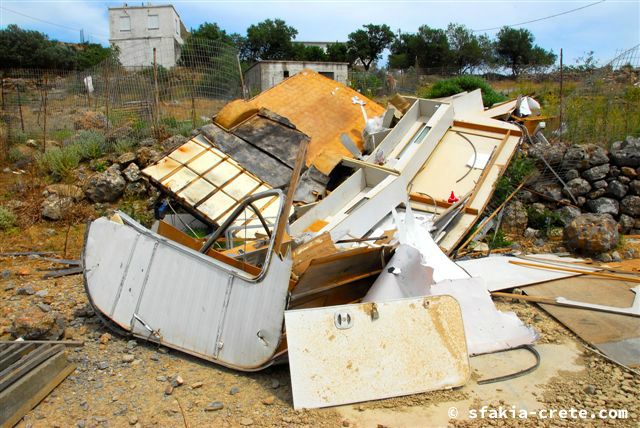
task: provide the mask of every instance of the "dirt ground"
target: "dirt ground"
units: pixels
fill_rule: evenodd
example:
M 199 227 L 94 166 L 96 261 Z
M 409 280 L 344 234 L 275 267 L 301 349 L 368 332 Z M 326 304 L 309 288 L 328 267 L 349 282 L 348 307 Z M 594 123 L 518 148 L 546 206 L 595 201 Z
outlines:
M 515 311 L 521 319 L 540 333 L 538 348 L 542 358 L 540 368 L 523 377 L 489 385 L 478 385 L 477 380 L 523 369 L 532 362 L 531 356 L 519 351 L 470 359 L 473 372 L 470 384 L 455 390 L 434 392 L 326 409 L 297 411 L 293 409 L 289 371 L 286 365 L 269 368 L 257 373 L 241 373 L 168 349 L 118 336 L 109 331 L 90 311 L 80 275 L 47 280 L 42 279 L 42 269 L 56 267 L 56 263 L 32 256 L 1 257 L 0 262 L 0 340 L 13 340 L 11 333 L 14 323 L 22 317 L 44 318 L 67 339 L 85 342 L 83 346 L 67 348 L 68 357 L 78 368 L 19 423 L 18 427 L 224 427 L 247 426 L 369 427 L 454 426 L 464 427 L 501 426 L 567 426 L 576 422 L 583 426 L 640 427 L 640 377 L 619 367 L 585 348 L 584 343 L 534 304 L 497 300 L 498 309 Z M 79 259 L 86 226 L 81 223 L 72 224 L 40 222 L 29 227 L 0 233 L 0 253 L 22 251 L 51 251 L 58 258 Z M 485 406 L 512 409 L 587 409 L 590 413 L 605 409 L 627 409 L 626 419 L 519 419 L 469 419 L 470 411 Z M 450 418 L 453 406 L 457 409 L 456 417 Z

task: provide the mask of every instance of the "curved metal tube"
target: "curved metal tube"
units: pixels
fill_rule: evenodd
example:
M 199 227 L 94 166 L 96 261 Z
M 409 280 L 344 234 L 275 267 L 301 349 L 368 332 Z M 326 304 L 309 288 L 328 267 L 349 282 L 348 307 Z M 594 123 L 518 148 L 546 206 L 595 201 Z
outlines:
M 281 190 L 277 189 L 272 189 L 252 195 L 242 200 L 227 219 L 225 221 L 212 235 L 206 242 L 199 251 L 201 253 L 206 253 L 214 243 L 240 214 L 247 206 L 260 199 L 270 196 L 275 196 L 282 197 L 283 194 Z M 256 210 L 261 221 L 264 226 L 265 222 L 259 211 Z

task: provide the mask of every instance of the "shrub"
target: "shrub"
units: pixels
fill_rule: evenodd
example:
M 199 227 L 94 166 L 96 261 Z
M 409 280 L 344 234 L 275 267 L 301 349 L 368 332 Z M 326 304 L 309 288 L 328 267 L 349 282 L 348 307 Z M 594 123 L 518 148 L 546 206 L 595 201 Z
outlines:
M 488 244 L 491 249 L 502 248 L 512 246 L 513 242 L 508 240 L 503 232 L 500 228 L 494 235 L 489 234 L 488 240 Z
M 11 142 L 15 144 L 25 144 L 28 139 L 28 134 L 20 130 L 16 130 L 11 136 Z
M 13 163 L 17 163 L 21 161 L 26 160 L 27 158 L 18 148 L 14 147 L 13 147 L 9 149 L 7 156 L 8 160 Z
M 441 80 L 430 87 L 419 90 L 417 95 L 423 98 L 439 98 L 454 95 L 466 91 L 472 91 L 479 88 L 482 93 L 483 104 L 487 107 L 499 102 L 506 101 L 506 97 L 492 88 L 487 81 L 480 77 L 476 76 L 459 76 L 453 78 Z
M 505 174 L 497 180 L 492 201 L 492 205 L 499 205 L 515 190 L 517 186 L 525 180 L 535 169 L 535 165 L 534 161 L 519 153 L 511 162 Z
M 15 226 L 17 220 L 15 215 L 12 211 L 7 208 L 0 206 L 0 230 L 7 230 Z
M 81 154 L 76 144 L 62 148 L 54 147 L 46 150 L 44 153 L 38 155 L 36 159 L 38 165 L 43 172 L 51 175 L 54 180 L 58 181 L 62 179 L 67 179 L 71 177 L 73 172 L 77 167 L 81 160 Z
M 354 72 L 352 74 L 349 86 L 354 89 L 360 92 L 364 95 L 370 98 L 374 97 L 383 86 L 382 80 L 375 74 L 368 72 Z
M 132 139 L 126 138 L 125 139 L 121 139 L 115 142 L 113 149 L 115 152 L 120 154 L 132 151 L 135 147 L 137 143 Z

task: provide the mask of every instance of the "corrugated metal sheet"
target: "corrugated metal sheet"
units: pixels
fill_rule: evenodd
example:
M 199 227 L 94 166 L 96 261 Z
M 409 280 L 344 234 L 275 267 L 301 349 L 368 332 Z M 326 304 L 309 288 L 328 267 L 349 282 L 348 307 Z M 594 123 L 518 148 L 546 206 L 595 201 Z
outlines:
M 382 302 L 289 311 L 285 315 L 294 408 L 316 408 L 424 392 L 461 386 L 469 379 L 470 372 L 460 307 L 449 295 Z

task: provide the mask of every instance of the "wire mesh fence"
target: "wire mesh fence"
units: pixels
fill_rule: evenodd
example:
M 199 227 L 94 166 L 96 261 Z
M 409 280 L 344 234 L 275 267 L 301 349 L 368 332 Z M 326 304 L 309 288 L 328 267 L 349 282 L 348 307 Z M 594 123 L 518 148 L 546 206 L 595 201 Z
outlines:
M 240 68 L 235 47 L 214 41 L 197 40 L 176 53 L 170 52 L 162 45 L 155 46 L 148 41 L 142 40 L 115 51 L 114 55 L 91 69 L 80 71 L 56 70 L 3 70 L 0 91 L 1 117 L 4 147 L 0 155 L 5 154 L 10 144 L 33 139 L 45 150 L 48 141 L 61 143 L 83 125 L 81 121 L 91 117 L 102 122 L 107 132 L 126 126 L 148 133 L 160 127 L 193 129 L 213 115 L 228 101 L 242 96 Z

